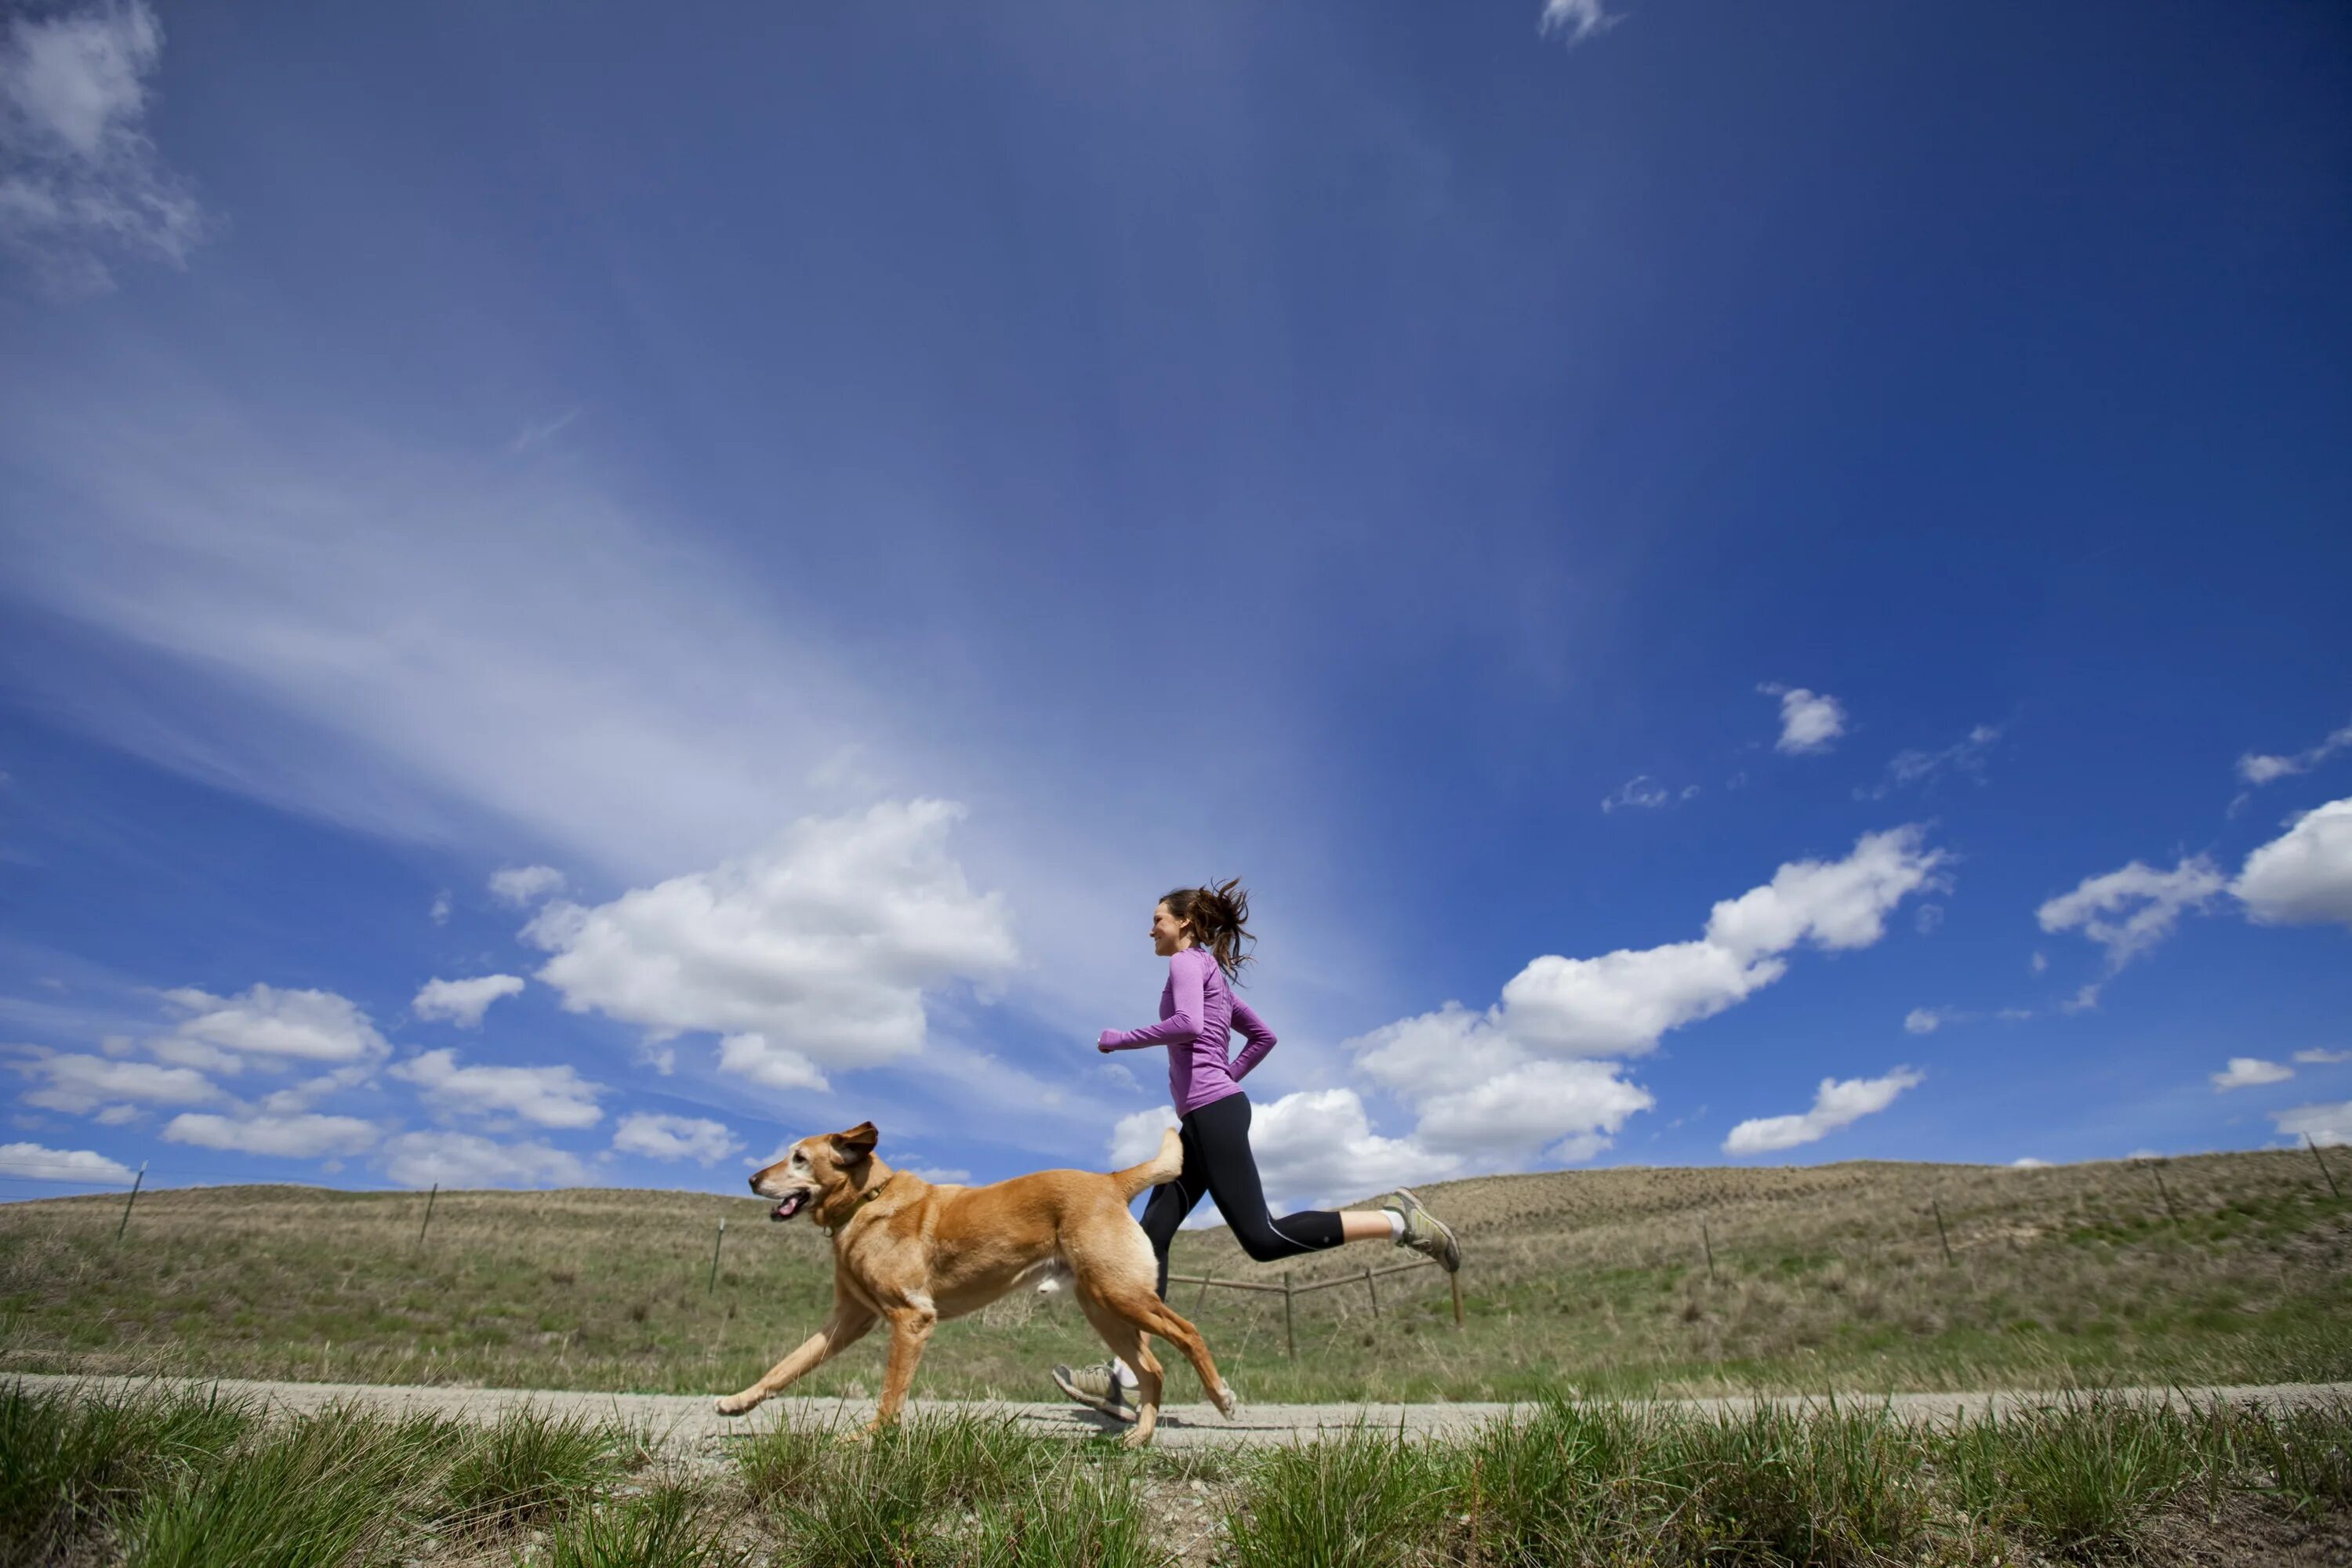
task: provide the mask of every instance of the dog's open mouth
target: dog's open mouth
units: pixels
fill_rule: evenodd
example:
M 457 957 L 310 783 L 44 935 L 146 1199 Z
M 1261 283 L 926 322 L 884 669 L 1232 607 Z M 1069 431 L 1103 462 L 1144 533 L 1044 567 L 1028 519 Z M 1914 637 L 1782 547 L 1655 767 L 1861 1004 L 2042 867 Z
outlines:
M 776 1204 L 772 1211 L 771 1219 L 776 1221 L 784 1221 L 793 1217 L 806 1205 L 810 1194 L 797 1192 L 786 1195 Z

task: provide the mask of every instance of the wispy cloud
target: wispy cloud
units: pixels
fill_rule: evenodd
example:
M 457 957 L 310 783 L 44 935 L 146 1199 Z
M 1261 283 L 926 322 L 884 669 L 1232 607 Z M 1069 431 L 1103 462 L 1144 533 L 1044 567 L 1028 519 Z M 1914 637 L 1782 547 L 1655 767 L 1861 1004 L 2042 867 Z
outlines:
M 152 78 L 161 66 L 164 30 L 146 0 L 112 0 L 46 14 L 19 14 L 0 38 L 0 239 L 50 288 L 68 294 L 102 290 L 112 284 L 108 257 L 127 253 L 180 265 L 207 233 L 208 220 L 185 183 L 162 164 L 144 129 Z
M 1815 1142 L 1864 1117 L 1885 1110 L 1904 1091 L 1924 1081 L 1924 1074 L 1900 1066 L 1879 1079 L 1822 1079 L 1811 1107 L 1804 1113 L 1746 1120 L 1736 1126 L 1721 1146 L 1726 1154 L 1738 1155 L 1775 1152 Z
M 1882 799 L 1900 789 L 1915 785 L 1928 787 L 1946 775 L 1964 775 L 1981 784 L 1988 754 L 2000 739 L 2000 731 L 1990 725 L 1977 725 L 1960 741 L 1935 752 L 1909 749 L 1897 752 L 1888 763 L 1883 778 L 1874 784 L 1854 789 L 1855 799 Z
M 1560 38 L 1571 47 L 1613 26 L 1621 18 L 1604 9 L 1602 0 L 1545 0 L 1538 25 L 1541 35 Z
M 1759 685 L 1758 691 L 1780 699 L 1781 730 L 1774 748 L 1786 754 L 1807 754 L 1826 751 L 1845 732 L 1849 717 L 1839 700 L 1827 694 L 1773 682 Z
M 2352 747 L 2352 724 L 2347 724 L 2326 736 L 2317 744 L 2299 753 L 2284 755 L 2249 753 L 2240 756 L 2235 768 L 2242 783 L 2256 788 L 2283 777 L 2306 773 L 2337 752 Z
M 2293 1068 L 2260 1058 L 2239 1057 L 2230 1058 L 2225 1070 L 2209 1075 L 2216 1092 L 2225 1092 L 2236 1089 L 2265 1085 L 2288 1080 L 2295 1076 Z

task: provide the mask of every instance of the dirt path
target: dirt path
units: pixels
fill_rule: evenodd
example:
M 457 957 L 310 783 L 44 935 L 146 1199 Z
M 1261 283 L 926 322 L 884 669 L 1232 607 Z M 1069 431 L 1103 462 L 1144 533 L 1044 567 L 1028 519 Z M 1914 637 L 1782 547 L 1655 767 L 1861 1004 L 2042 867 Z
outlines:
M 766 1428 L 782 1414 L 792 1420 L 851 1425 L 865 1422 L 875 1409 L 872 1400 L 784 1397 L 748 1417 L 732 1420 L 717 1415 L 708 1396 L 220 1380 L 149 1379 L 66 1374 L 7 1373 L 0 1381 L 28 1388 L 118 1392 L 144 1387 L 212 1387 L 299 1415 L 347 1400 L 392 1413 L 427 1412 L 484 1422 L 519 1405 L 622 1421 L 648 1428 L 672 1447 L 708 1450 L 722 1437 Z M 1227 1423 L 1204 1403 L 1165 1405 L 1157 1442 L 1170 1447 L 1295 1443 L 1360 1425 L 1415 1436 L 1462 1436 L 1523 1405 L 1465 1404 L 1244 1405 L 1237 1419 Z M 2066 1397 L 2060 1394 L 2003 1391 L 1959 1394 L 1840 1394 L 1836 1403 L 1844 1408 L 1889 1408 L 1906 1420 L 1931 1421 L 2053 1403 Z M 2352 1399 L 2352 1383 L 2185 1389 L 2141 1388 L 2108 1391 L 2106 1395 L 2143 1403 L 2261 1404 L 2280 1407 Z M 1114 1427 L 1114 1423 L 1066 1405 L 1002 1403 L 977 1406 L 1011 1416 L 1034 1431 L 1080 1437 Z M 1744 1397 L 1655 1402 L 1696 1413 L 1746 1411 L 1759 1401 Z M 974 1408 L 968 1402 L 917 1401 L 915 1412 Z M 1819 1407 L 1822 1399 L 1790 1396 L 1766 1402 L 1790 1408 Z

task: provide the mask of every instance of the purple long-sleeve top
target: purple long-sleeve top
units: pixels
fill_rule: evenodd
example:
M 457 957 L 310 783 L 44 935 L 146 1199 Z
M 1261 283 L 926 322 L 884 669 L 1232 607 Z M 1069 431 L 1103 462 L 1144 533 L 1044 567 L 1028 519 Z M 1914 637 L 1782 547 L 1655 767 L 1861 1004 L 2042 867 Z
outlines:
M 1164 1045 L 1169 1051 L 1171 1096 L 1180 1116 L 1239 1091 L 1240 1082 L 1276 1044 L 1276 1036 L 1252 1009 L 1234 996 L 1223 971 L 1208 948 L 1183 948 L 1170 958 L 1169 977 L 1160 1000 L 1160 1024 L 1129 1031 L 1105 1030 L 1097 1044 L 1102 1052 Z M 1237 1027 L 1248 1042 L 1239 1055 L 1229 1058 L 1230 1034 Z

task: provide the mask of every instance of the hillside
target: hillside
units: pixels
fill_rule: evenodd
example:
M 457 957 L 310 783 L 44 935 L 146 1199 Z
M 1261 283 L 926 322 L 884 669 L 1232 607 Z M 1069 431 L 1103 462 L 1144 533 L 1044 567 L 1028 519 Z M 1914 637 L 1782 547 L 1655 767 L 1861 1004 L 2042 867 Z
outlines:
M 1197 1321 L 1248 1398 L 1510 1398 L 1567 1385 L 1595 1393 L 1939 1389 L 2110 1382 L 2221 1384 L 2352 1378 L 2352 1206 L 2332 1195 L 2308 1152 L 2263 1152 L 2035 1169 L 1862 1163 L 1769 1170 L 1605 1170 L 1478 1179 L 1423 1191 L 1465 1237 L 1467 1329 L 1455 1331 L 1443 1276 L 1432 1269 L 1381 1279 L 1379 1317 L 1360 1286 L 1296 1299 L 1297 1362 L 1285 1358 L 1281 1296 L 1178 1286 L 1175 1304 Z M 758 1201 L 643 1190 L 441 1194 L 422 1247 L 423 1195 L 245 1186 L 144 1194 L 119 1246 L 120 1198 L 53 1199 L 0 1207 L 0 1367 L 686 1392 L 737 1387 L 816 1325 L 831 1293 L 824 1240 L 807 1225 L 770 1226 Z M 924 1392 L 1038 1395 L 1044 1366 L 1096 1353 L 1068 1300 L 1023 1295 L 940 1332 L 925 1364 Z M 1221 1229 L 1180 1237 L 1177 1271 L 1266 1282 L 1284 1270 L 1247 1263 Z M 811 1393 L 876 1386 L 879 1341 L 857 1347 L 808 1383 Z M 1399 1262 L 1396 1252 L 1361 1247 L 1293 1266 L 1300 1284 Z M 719 1218 L 729 1222 L 716 1287 L 709 1285 L 712 1243 Z

